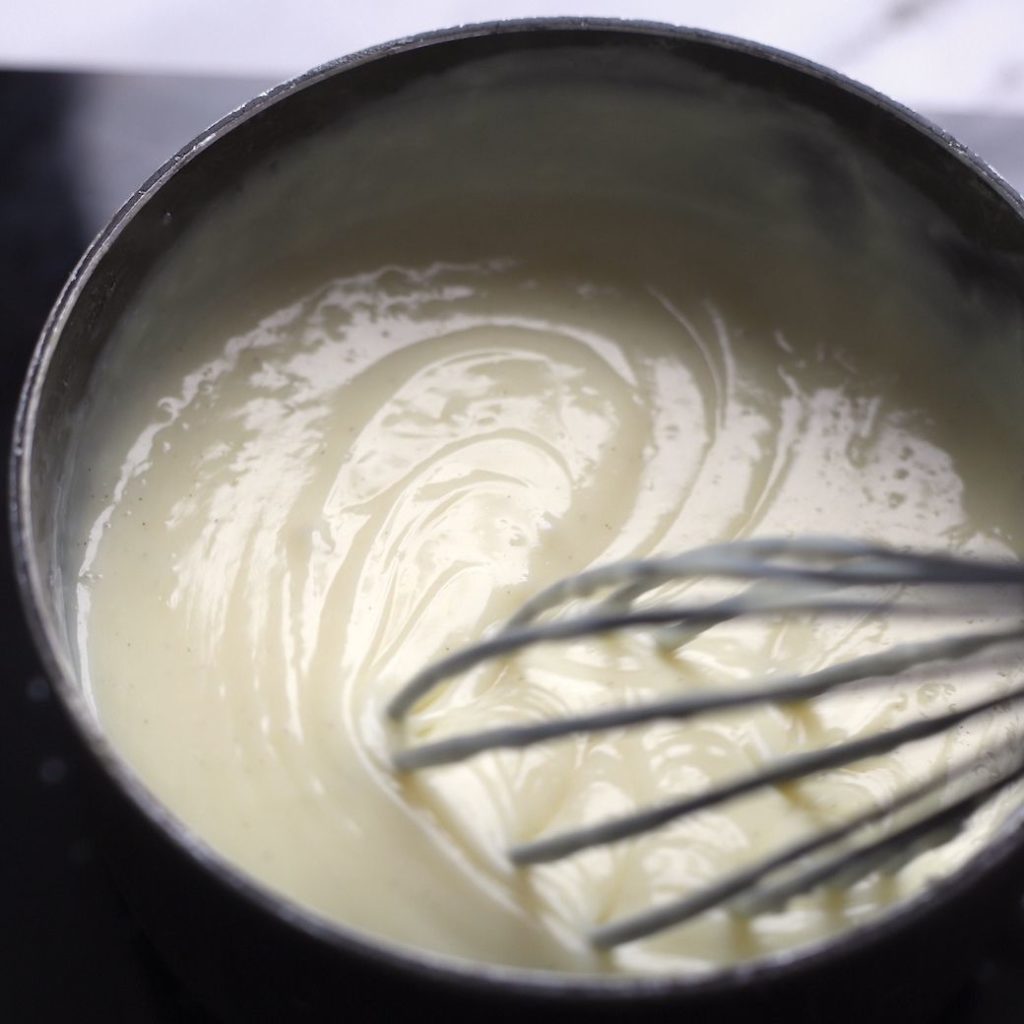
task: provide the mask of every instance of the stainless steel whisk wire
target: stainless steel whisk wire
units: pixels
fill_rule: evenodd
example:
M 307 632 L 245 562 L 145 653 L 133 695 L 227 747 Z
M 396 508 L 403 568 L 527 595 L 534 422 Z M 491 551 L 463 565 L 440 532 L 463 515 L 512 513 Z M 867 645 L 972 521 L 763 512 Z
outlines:
M 905 599 L 909 587 L 939 588 L 1022 587 L 1024 564 L 900 550 L 889 546 L 837 537 L 758 538 L 715 544 L 670 557 L 618 562 L 565 578 L 532 598 L 502 627 L 488 637 L 422 669 L 387 704 L 387 717 L 399 724 L 412 708 L 446 681 L 486 661 L 503 658 L 535 645 L 642 628 L 654 629 L 662 645 L 677 648 L 702 631 L 728 621 L 758 616 L 870 614 L 963 617 L 979 605 Z M 750 914 L 782 906 L 794 896 L 841 877 L 851 881 L 897 858 L 904 861 L 942 834 L 954 833 L 975 810 L 1004 788 L 1024 778 L 1024 745 L 1015 735 L 987 751 L 986 760 L 1002 765 L 1002 771 L 973 785 L 950 802 L 876 838 L 849 848 L 850 837 L 979 772 L 977 759 L 967 759 L 844 822 L 786 846 L 688 896 L 592 929 L 590 938 L 595 947 L 607 949 L 683 923 L 722 904 Z M 1019 661 L 1024 633 L 1024 604 L 1011 624 L 900 645 L 804 673 L 783 674 L 728 689 L 704 689 L 641 705 L 606 709 L 543 722 L 484 729 L 394 751 L 393 764 L 400 773 L 455 763 L 490 750 L 523 748 L 565 736 L 636 726 L 658 720 L 681 721 L 712 712 L 768 703 L 793 704 L 853 683 L 890 686 L 894 676 L 927 665 L 959 661 L 989 650 Z M 633 837 L 746 794 L 870 757 L 951 729 L 978 716 L 1024 702 L 1023 684 L 963 706 L 864 737 L 789 756 L 709 789 L 613 819 L 513 846 L 508 852 L 513 864 L 528 865 L 557 860 L 586 849 Z M 635 604 L 666 583 L 707 578 L 748 582 L 746 589 L 723 599 L 687 604 Z M 541 618 L 572 599 L 593 601 L 583 613 L 559 618 Z M 872 594 L 880 586 L 898 596 Z

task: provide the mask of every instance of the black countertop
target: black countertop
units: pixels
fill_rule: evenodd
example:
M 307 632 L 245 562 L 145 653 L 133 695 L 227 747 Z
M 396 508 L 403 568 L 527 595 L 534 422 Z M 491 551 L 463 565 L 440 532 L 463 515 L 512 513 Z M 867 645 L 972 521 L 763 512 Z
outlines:
M 211 1019 L 175 982 L 133 923 L 105 871 L 92 837 L 88 802 L 58 714 L 29 643 L 17 604 L 7 543 L 0 546 L 0 644 L 7 665 L 0 698 L 0 1020 L 18 1024 L 72 1021 L 153 1024 L 199 1024 Z M 270 84 L 251 80 L 102 75 L 76 75 L 0 71 L 0 325 L 4 363 L 0 379 L 0 446 L 7 453 L 16 397 L 32 346 L 60 286 L 85 245 L 132 190 L 181 145 L 215 119 Z M 1024 914 L 1019 906 L 1007 908 L 1007 924 L 991 948 L 981 950 L 972 980 L 935 1024 L 1019 1024 L 1024 1018 Z M 996 166 L 1012 182 L 1024 188 L 1024 119 L 988 116 L 938 116 L 937 120 Z

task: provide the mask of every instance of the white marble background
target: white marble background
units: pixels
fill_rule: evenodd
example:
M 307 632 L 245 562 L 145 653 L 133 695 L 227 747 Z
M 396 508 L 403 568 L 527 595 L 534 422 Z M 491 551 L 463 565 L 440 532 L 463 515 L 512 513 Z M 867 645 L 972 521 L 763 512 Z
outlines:
M 45 0 L 0 0 L 0 66 L 233 74 L 276 81 L 346 52 L 413 32 L 494 18 L 548 15 L 591 15 L 644 18 L 710 29 L 762 41 L 828 64 L 906 103 L 922 110 L 1024 113 L 1024 0 Z

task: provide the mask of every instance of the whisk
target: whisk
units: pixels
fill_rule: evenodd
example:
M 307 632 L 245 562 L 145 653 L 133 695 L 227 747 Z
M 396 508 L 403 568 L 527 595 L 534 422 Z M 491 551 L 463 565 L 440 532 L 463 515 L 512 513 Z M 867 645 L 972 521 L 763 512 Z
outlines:
M 588 570 L 554 584 L 524 604 L 506 624 L 485 639 L 422 669 L 391 700 L 386 713 L 396 723 L 443 682 L 480 664 L 535 645 L 648 627 L 663 646 L 675 648 L 717 624 L 748 617 L 790 615 L 939 615 L 961 622 L 981 609 L 978 588 L 1024 586 L 1024 564 L 909 551 L 840 537 L 759 538 L 716 544 L 669 557 L 621 562 Z M 978 759 L 967 759 L 850 819 L 786 846 L 686 897 L 595 928 L 589 938 L 595 947 L 607 949 L 680 924 L 722 904 L 750 914 L 783 906 L 793 897 L 831 880 L 853 881 L 874 869 L 908 860 L 920 850 L 954 834 L 975 810 L 1004 788 L 1024 777 L 1024 743 L 1015 737 L 988 750 L 984 760 L 1000 767 L 978 782 Z M 504 726 L 399 749 L 392 756 L 397 771 L 408 772 L 458 762 L 486 751 L 529 746 L 569 735 L 638 726 L 656 720 L 683 720 L 712 712 L 771 702 L 785 704 L 806 700 L 852 683 L 891 685 L 902 672 L 944 662 L 958 662 L 986 650 L 1002 659 L 1019 659 L 1024 635 L 1024 605 L 1006 622 L 1007 590 L 995 590 L 1001 605 L 998 625 L 895 646 L 810 672 L 772 675 L 760 681 L 720 690 L 703 689 L 640 706 L 626 706 L 537 723 Z M 511 847 L 508 855 L 517 866 L 556 861 L 585 849 L 633 837 L 756 790 L 848 764 L 951 729 L 968 720 L 1024 701 L 1024 684 L 939 714 L 868 736 L 793 755 L 709 789 L 610 820 Z M 643 603 L 642 598 L 667 584 L 698 578 L 746 582 L 735 595 L 689 604 Z M 863 839 L 867 827 L 903 812 L 911 819 L 878 838 Z M 962 791 L 935 811 L 925 801 L 952 783 L 962 783 Z M 551 616 L 567 601 L 592 599 L 583 613 Z

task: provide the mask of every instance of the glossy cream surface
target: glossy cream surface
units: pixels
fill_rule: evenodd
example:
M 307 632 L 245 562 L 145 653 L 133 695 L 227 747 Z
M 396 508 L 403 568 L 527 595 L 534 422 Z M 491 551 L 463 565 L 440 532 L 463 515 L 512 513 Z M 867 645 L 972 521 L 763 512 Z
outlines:
M 178 819 L 252 877 L 323 915 L 398 943 L 465 959 L 580 973 L 697 970 L 810 943 L 865 919 L 963 861 L 995 828 L 1008 806 L 986 808 L 954 842 L 846 889 L 830 887 L 751 920 L 724 911 L 604 955 L 589 949 L 587 927 L 691 891 L 777 845 L 879 800 L 1009 728 L 1003 718 L 706 812 L 656 833 L 538 868 L 512 869 L 506 846 L 697 790 L 757 764 L 950 707 L 968 685 L 1004 685 L 993 675 L 937 671 L 907 687 L 862 689 L 795 708 L 767 708 L 557 742 L 401 778 L 388 767 L 392 744 L 737 682 L 796 667 L 812 668 L 919 633 L 920 626 L 867 617 L 839 623 L 797 619 L 713 630 L 674 654 L 661 654 L 646 634 L 542 648 L 452 681 L 396 731 L 384 726 L 383 704 L 418 667 L 477 637 L 554 579 L 609 560 L 677 551 L 723 538 L 822 532 L 1005 556 L 1018 549 L 1023 486 L 1004 456 L 1018 441 L 957 361 L 957 341 L 919 298 L 850 281 L 803 255 L 779 251 L 773 268 L 731 254 L 724 240 L 627 209 L 603 225 L 600 246 L 555 244 L 575 231 L 572 215 L 512 210 L 501 240 L 469 244 L 441 218 L 405 245 L 401 228 L 357 237 L 339 258 L 315 259 L 252 290 L 222 293 L 182 328 L 139 315 L 110 364 L 111 392 L 93 411 L 78 455 L 81 529 L 75 574 L 75 618 L 84 684 L 114 745 Z

